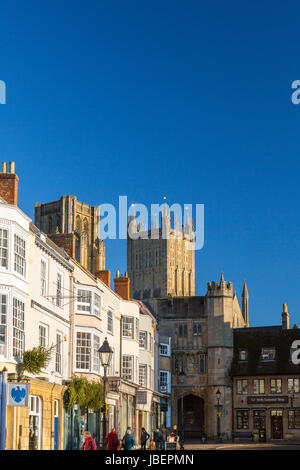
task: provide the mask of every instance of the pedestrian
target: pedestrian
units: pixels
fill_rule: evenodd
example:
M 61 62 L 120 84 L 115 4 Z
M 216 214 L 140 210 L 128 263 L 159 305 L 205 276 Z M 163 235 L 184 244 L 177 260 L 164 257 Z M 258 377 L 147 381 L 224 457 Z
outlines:
M 155 442 L 156 448 L 156 450 L 160 450 L 160 445 L 162 438 L 162 434 L 158 426 L 157 427 L 155 431 L 154 430 L 154 435 L 153 437 Z
M 166 448 L 167 434 L 167 430 L 164 424 L 162 427 L 161 434 L 162 434 L 161 445 L 161 450 L 165 450 Z
M 148 440 L 150 437 L 150 436 L 147 432 L 144 427 L 142 427 L 141 434 L 141 448 L 142 450 L 146 450 L 146 444 Z
M 83 446 L 83 450 L 97 450 L 96 442 L 95 441 L 92 437 L 90 432 L 89 431 L 85 431 L 84 434 L 84 438 L 85 440 Z
M 205 432 L 203 431 L 201 435 L 201 440 L 203 444 L 207 442 L 207 436 Z
M 108 450 L 118 450 L 120 445 L 119 439 L 114 427 L 111 431 L 108 435 L 107 438 L 107 446 Z
M 124 450 L 132 450 L 132 449 L 135 444 L 135 442 L 133 437 L 131 434 L 131 429 L 132 428 L 128 427 L 126 433 L 123 438 L 123 444 Z

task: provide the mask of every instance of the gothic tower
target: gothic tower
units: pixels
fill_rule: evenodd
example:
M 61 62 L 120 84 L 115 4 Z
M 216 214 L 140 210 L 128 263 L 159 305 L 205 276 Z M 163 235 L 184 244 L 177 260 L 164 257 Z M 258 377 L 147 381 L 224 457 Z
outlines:
M 35 224 L 40 230 L 49 235 L 56 244 L 64 248 L 70 256 L 74 257 L 78 261 L 87 269 L 94 274 L 98 271 L 105 270 L 105 244 L 99 238 L 99 219 L 98 206 L 92 206 L 78 201 L 76 196 L 62 196 L 60 200 L 43 204 L 35 203 Z
M 131 281 L 130 294 L 132 298 L 141 299 L 147 299 L 171 296 L 191 296 L 195 295 L 195 259 L 194 240 L 192 236 L 192 224 L 187 218 L 180 231 L 177 221 L 175 221 L 174 228 L 171 227 L 171 218 L 170 213 L 166 207 L 161 218 L 161 224 L 155 223 L 152 219 L 151 226 L 151 230 L 145 230 L 142 222 L 138 227 L 134 216 L 130 219 L 129 226 L 132 234 L 127 236 L 127 267 L 128 275 Z M 170 236 L 163 236 L 168 232 Z M 187 248 L 192 246 L 192 250 Z

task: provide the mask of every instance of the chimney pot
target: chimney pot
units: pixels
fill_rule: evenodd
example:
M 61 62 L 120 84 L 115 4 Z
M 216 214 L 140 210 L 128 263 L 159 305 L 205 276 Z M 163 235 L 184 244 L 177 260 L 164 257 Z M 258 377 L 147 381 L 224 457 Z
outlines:
M 7 171 L 7 163 L 6 162 L 2 162 L 2 173 L 6 173 Z
M 16 162 L 12 161 L 10 162 L 9 163 L 9 172 L 13 174 L 15 173 L 15 163 Z

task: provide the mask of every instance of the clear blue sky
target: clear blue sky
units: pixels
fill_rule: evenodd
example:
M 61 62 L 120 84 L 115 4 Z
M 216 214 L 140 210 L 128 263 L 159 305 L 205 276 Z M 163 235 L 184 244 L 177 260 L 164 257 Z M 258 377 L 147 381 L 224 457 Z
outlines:
M 196 1 L 139 1 L 124 0 L 90 1 L 12 1 L 2 4 L 0 14 L 0 78 L 7 84 L 7 105 L 0 105 L 0 141 L 2 161 L 14 160 L 20 180 L 19 206 L 33 218 L 34 203 L 56 200 L 63 194 L 76 194 L 79 200 L 92 204 L 117 203 L 119 195 L 128 195 L 128 202 L 160 203 L 165 194 L 170 203 L 205 203 L 205 247 L 196 254 L 196 294 L 205 295 L 207 281 L 218 280 L 222 270 L 226 279 L 233 282 L 239 297 L 246 278 L 250 297 L 250 320 L 252 325 L 277 324 L 281 321 L 282 302 L 288 303 L 292 323 L 300 322 L 299 230 L 300 106 L 293 105 L 290 98 L 292 81 L 300 78 L 300 2 L 255 1 L 251 2 L 229 1 L 204 2 Z M 117 269 L 126 271 L 126 241 L 107 241 L 107 266 L 114 274 Z

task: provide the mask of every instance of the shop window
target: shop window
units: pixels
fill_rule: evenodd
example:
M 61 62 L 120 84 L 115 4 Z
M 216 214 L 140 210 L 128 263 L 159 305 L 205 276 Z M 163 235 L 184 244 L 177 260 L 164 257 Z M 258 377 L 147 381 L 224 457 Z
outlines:
M 254 410 L 253 413 L 253 429 L 265 429 L 266 427 L 266 414 L 265 410 Z
M 248 429 L 249 427 L 249 411 L 247 410 L 237 410 L 237 429 Z
M 288 428 L 291 429 L 300 429 L 300 410 L 289 410 L 288 413 Z

